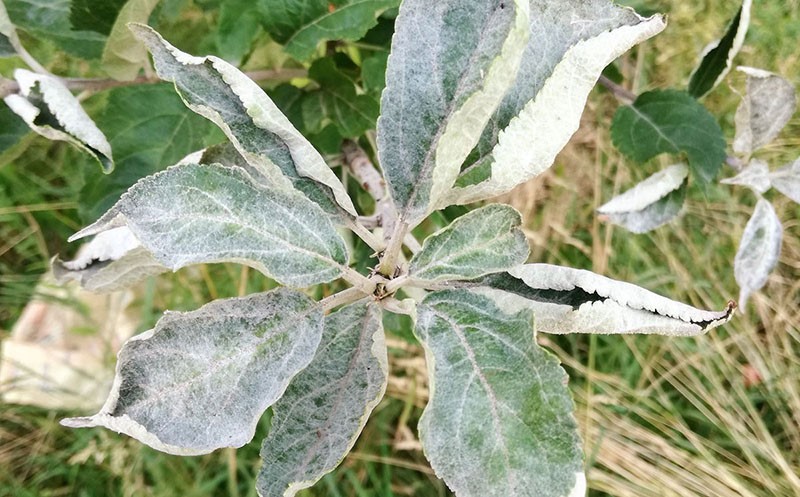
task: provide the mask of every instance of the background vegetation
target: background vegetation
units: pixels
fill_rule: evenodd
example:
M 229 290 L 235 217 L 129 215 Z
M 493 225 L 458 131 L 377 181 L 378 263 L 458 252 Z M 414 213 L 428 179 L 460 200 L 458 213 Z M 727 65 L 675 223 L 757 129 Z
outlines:
M 767 286 L 727 325 L 700 338 L 668 339 L 661 337 L 541 336 L 540 341 L 558 353 L 570 375 L 585 446 L 591 495 L 634 496 L 792 496 L 800 492 L 800 207 L 770 191 L 785 230 L 781 259 Z M 533 260 L 584 268 L 634 283 L 698 307 L 718 309 L 739 293 L 731 271 L 736 247 L 756 199 L 747 189 L 718 185 L 689 198 L 682 218 L 647 235 L 634 235 L 598 222 L 593 209 L 670 162 L 666 157 L 638 167 L 612 147 L 608 127 L 619 103 L 600 87 L 592 93 L 581 128 L 549 172 L 503 198 L 524 213 Z M 146 164 L 174 162 L 190 151 L 222 140 L 204 121 L 187 113 L 168 85 L 140 85 L 87 95 L 84 105 L 110 139 L 118 169 L 112 176 L 102 177 L 96 164 L 72 147 L 30 135 L 0 156 L 0 330 L 10 330 L 55 253 L 70 255 L 76 250 L 65 239 L 114 200 L 112 195 L 148 172 Z M 270 424 L 267 415 L 254 442 L 242 449 L 186 459 L 165 455 L 105 430 L 68 430 L 57 424 L 67 413 L 0 403 L 0 496 L 253 495 L 260 440 Z M 389 322 L 392 377 L 387 395 L 344 464 L 303 496 L 441 496 L 449 492 L 433 475 L 416 441 L 416 423 L 427 398 L 422 350 L 409 339 L 408 322 Z M 343 82 L 354 80 L 374 102 L 361 99 L 363 122 L 348 123 L 360 131 L 372 126 L 381 84 L 378 75 L 391 31 L 391 19 L 385 19 L 360 42 L 326 45 L 335 67 L 314 66 L 311 77 L 291 80 L 324 103 L 319 113 L 293 105 L 297 90 L 278 84 L 306 68 L 288 58 L 254 21 L 252 25 L 252 52 L 239 50 L 245 69 L 276 69 L 262 80 L 278 103 L 335 163 L 340 137 L 350 135 L 333 122 L 313 117 L 332 115 L 337 93 L 350 91 Z M 720 35 L 739 4 L 734 1 L 641 0 L 628 2 L 642 12 L 667 12 L 670 23 L 665 32 L 635 49 L 616 64 L 625 86 L 636 92 L 665 87 L 684 88 L 701 48 Z M 210 265 L 152 279 L 137 289 L 138 331 L 150 329 L 163 309 L 191 310 L 214 298 L 261 291 L 270 285 L 258 274 L 234 266 Z M 746 43 L 736 62 L 776 72 L 800 86 L 800 1 L 756 2 Z M 228 0 L 164 1 L 157 14 L 160 30 L 180 48 L 198 54 L 230 54 L 231 47 L 215 38 Z M 55 74 L 80 77 L 101 76 L 97 64 L 63 54 L 50 42 L 23 36 L 24 45 Z M 734 73 L 703 101 L 719 121 L 729 141 L 733 136 L 733 116 L 745 78 Z M 800 114 L 761 155 L 772 165 L 786 164 L 800 156 Z M 158 111 L 159 119 L 148 124 L 116 122 L 117 110 L 127 105 Z M 461 212 L 456 209 L 433 216 L 422 228 L 430 231 Z M 0 74 L 7 77 L 20 61 L 0 58 Z M 367 131 L 360 141 L 369 150 L 372 135 Z M 14 130 L 0 129 L 0 142 Z

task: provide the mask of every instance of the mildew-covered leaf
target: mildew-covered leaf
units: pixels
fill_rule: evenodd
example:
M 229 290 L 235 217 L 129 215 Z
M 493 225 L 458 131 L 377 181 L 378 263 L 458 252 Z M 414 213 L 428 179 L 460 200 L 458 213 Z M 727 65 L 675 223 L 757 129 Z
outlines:
M 685 154 L 694 179 L 702 184 L 707 184 L 713 181 L 726 158 L 726 144 L 721 130 L 715 118 L 696 100 L 687 93 L 673 90 L 647 92 L 640 95 L 632 105 L 619 107 L 612 122 L 611 135 L 615 146 L 627 156 L 638 162 L 644 162 L 662 153 L 677 154 Z
M 262 170 L 263 176 L 276 187 L 300 190 L 331 215 L 342 215 L 343 211 L 354 216 L 356 211 L 344 187 L 319 153 L 295 128 L 260 87 L 235 67 L 216 57 L 192 57 L 176 49 L 149 27 L 142 25 L 132 25 L 131 30 L 142 40 L 153 55 L 157 72 L 161 78 L 172 82 L 188 107 L 218 125 L 249 163 Z
M 263 466 L 259 474 L 257 486 L 259 495 L 263 497 L 292 497 L 300 490 L 310 487 L 339 464 L 354 445 L 370 414 L 384 395 L 388 378 L 388 360 L 380 308 L 374 303 L 363 301 L 343 308 L 325 317 L 324 333 L 314 360 L 293 379 L 282 398 L 274 406 L 269 436 L 264 440 L 261 451 Z
M 73 235 L 72 240 L 99 233 L 121 226 L 127 226 L 141 243 L 162 264 L 173 270 L 195 263 L 238 262 L 251 266 L 285 285 L 303 287 L 333 280 L 340 276 L 349 258 L 345 243 L 318 206 L 296 191 L 270 188 L 258 183 L 241 168 L 216 165 L 185 164 L 173 167 L 139 181 L 105 214 L 94 224 Z
M 102 58 L 102 65 L 105 72 L 114 79 L 122 81 L 129 81 L 135 79 L 142 67 L 147 64 L 147 50 L 128 28 L 128 23 L 139 22 L 146 23 L 159 0 L 128 0 L 120 11 L 115 21 L 103 51 Z
M 484 130 L 480 141 L 463 166 L 455 187 L 438 206 L 441 207 L 454 203 L 467 203 L 492 197 L 507 192 L 515 186 L 536 176 L 551 166 L 558 153 L 577 129 L 587 97 L 605 66 L 634 45 L 660 32 L 667 24 L 662 16 L 643 19 L 630 9 L 618 7 L 608 0 L 593 0 L 581 2 L 554 2 L 547 0 L 531 0 L 530 36 L 515 83 Z
M 736 281 L 740 287 L 740 304 L 744 307 L 750 294 L 759 290 L 767 283 L 768 277 L 773 268 L 777 265 L 781 249 L 783 229 L 780 221 L 771 204 L 767 200 L 760 198 L 751 218 L 746 225 L 734 262 L 734 274 Z
M 499 307 L 489 298 L 461 289 L 431 293 L 418 307 L 418 317 L 415 333 L 425 349 L 429 369 L 431 397 L 419 423 L 420 441 L 433 469 L 459 497 L 536 497 L 584 495 L 586 488 L 580 443 L 566 376 L 557 359 L 536 344 L 531 311 L 526 309 L 510 313 Z
M 6 96 L 4 100 L 11 110 L 22 118 L 33 131 L 51 140 L 66 141 L 89 153 L 98 160 L 106 173 L 112 171 L 114 165 L 110 146 L 106 138 L 83 109 L 78 101 L 64 85 L 56 77 L 36 73 L 23 69 L 15 69 L 14 76 L 20 87 L 19 93 Z
M 267 31 L 275 40 L 284 45 L 286 52 L 299 60 L 305 60 L 311 57 L 319 44 L 327 40 L 345 40 L 354 41 L 359 39 L 376 24 L 376 18 L 384 11 L 399 4 L 401 0 L 305 0 L 301 2 L 294 0 L 258 0 L 261 21 Z
M 738 185 L 745 186 L 760 194 L 766 192 L 770 187 L 770 173 L 769 168 L 766 162 L 756 159 L 754 159 L 735 176 L 721 180 L 720 183 L 725 184 Z
M 700 62 L 692 73 L 688 87 L 688 93 L 696 98 L 700 98 L 718 85 L 730 71 L 734 58 L 742 48 L 749 26 L 752 0 L 744 0 L 742 4 L 728 26 L 723 38 L 709 44 L 703 52 Z
M 324 327 L 321 307 L 301 293 L 283 288 L 267 293 L 215 301 L 191 312 L 168 312 L 159 321 L 154 329 L 129 339 L 119 353 L 115 379 L 107 401 L 98 413 L 90 417 L 64 419 L 61 424 L 71 427 L 104 427 L 129 435 L 157 450 L 178 455 L 205 454 L 222 447 L 240 447 L 252 440 L 258 420 L 266 409 L 281 397 L 291 379 L 312 361 Z
M 746 92 L 735 114 L 736 131 L 733 146 L 734 152 L 742 154 L 749 154 L 774 140 L 789 121 L 797 108 L 797 99 L 794 86 L 787 80 L 775 74 L 762 70 L 749 67 L 739 67 L 738 70 L 746 74 Z
M 796 202 L 800 204 L 800 158 L 792 163 L 778 169 L 769 175 L 771 186 Z
M 95 292 L 112 292 L 132 286 L 148 277 L 168 271 L 169 269 L 157 261 L 150 252 L 146 250 L 127 227 L 120 227 L 99 233 L 95 238 L 79 251 L 78 257 L 71 261 L 63 261 L 57 255 L 52 262 L 52 270 L 57 281 L 77 280 L 84 289 Z
M 501 2 L 469 2 L 446 0 L 433 3 L 423 0 L 407 0 L 401 4 L 386 72 L 386 86 L 382 94 L 377 140 L 380 160 L 392 198 L 402 219 L 414 226 L 433 210 L 455 181 L 462 163 L 479 139 L 482 129 L 514 80 L 528 36 L 528 0 Z
M 720 312 L 701 310 L 666 298 L 632 284 L 618 281 L 588 271 L 546 264 L 526 264 L 502 273 L 491 275 L 468 285 L 489 287 L 487 293 L 497 302 L 515 308 L 524 307 L 533 310 L 539 332 L 559 334 L 578 333 L 615 334 L 629 333 L 673 335 L 677 336 L 698 335 L 727 322 L 732 315 L 736 305 L 731 301 L 725 310 Z
M 685 200 L 688 172 L 687 166 L 683 164 L 675 164 L 649 177 L 631 189 L 616 197 L 597 209 L 598 214 L 613 223 L 621 226 L 634 233 L 644 233 L 662 226 L 679 214 Z
M 436 281 L 444 281 L 454 279 L 470 279 L 507 269 L 525 262 L 529 254 L 527 238 L 521 230 L 521 215 L 512 207 L 500 204 L 492 204 L 463 215 L 441 230 L 425 239 L 422 249 L 410 260 L 409 276 L 415 280 Z

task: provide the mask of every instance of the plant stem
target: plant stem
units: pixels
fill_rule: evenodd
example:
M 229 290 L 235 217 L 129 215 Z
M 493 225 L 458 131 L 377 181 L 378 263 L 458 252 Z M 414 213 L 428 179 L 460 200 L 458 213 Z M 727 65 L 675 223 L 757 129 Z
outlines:
M 164 81 L 156 77 L 141 76 L 129 81 L 120 81 L 108 78 L 58 78 L 67 88 L 77 91 L 101 91 L 112 88 L 135 85 L 158 83 Z M 244 73 L 251 79 L 255 81 L 281 81 L 306 76 L 308 72 L 304 69 L 277 69 L 275 70 L 258 70 Z M 19 91 L 19 84 L 15 81 L 3 78 L 0 82 L 0 97 Z M 49 74 L 43 67 L 41 72 Z
M 602 74 L 598 80 L 599 84 L 607 89 L 622 103 L 627 104 L 631 104 L 637 99 L 637 95 L 633 92 L 614 82 Z
M 362 293 L 366 295 L 370 295 L 374 293 L 376 287 L 376 283 L 365 276 L 346 266 L 342 268 L 343 271 L 342 278 Z
M 322 307 L 324 311 L 328 311 L 336 307 L 354 302 L 364 298 L 366 296 L 360 288 L 352 287 L 327 297 L 326 297 L 318 302 Z
M 385 276 L 390 278 L 394 276 L 397 260 L 400 254 L 404 239 L 408 230 L 408 223 L 399 219 L 395 224 L 392 235 L 380 263 L 379 272 Z

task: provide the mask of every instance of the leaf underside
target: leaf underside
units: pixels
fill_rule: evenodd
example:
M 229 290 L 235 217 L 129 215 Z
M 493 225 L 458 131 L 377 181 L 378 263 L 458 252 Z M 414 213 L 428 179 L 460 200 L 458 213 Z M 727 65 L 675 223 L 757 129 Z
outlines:
M 774 140 L 789 121 L 797 108 L 797 98 L 794 86 L 787 80 L 770 72 L 746 67 L 737 68 L 746 74 L 746 92 L 735 114 L 736 131 L 732 149 L 738 154 L 749 154 Z
M 332 216 L 355 215 L 355 210 L 344 188 L 316 150 L 293 126 L 259 87 L 236 68 L 216 57 L 196 58 L 181 52 L 166 42 L 152 29 L 143 25 L 132 25 L 131 28 L 139 39 L 143 41 L 153 55 L 157 71 L 162 79 L 174 82 L 176 89 L 188 107 L 220 127 L 238 150 L 253 167 L 261 169 L 264 177 L 275 185 L 296 189 L 304 193 Z
M 673 219 L 680 213 L 686 197 L 688 169 L 684 164 L 675 164 L 651 176 L 597 209 L 599 213 L 613 223 L 621 226 L 634 233 L 644 233 L 660 227 Z
M 761 197 L 758 202 L 751 218 L 746 225 L 734 262 L 734 276 L 740 288 L 740 304 L 744 307 L 750 295 L 764 286 L 772 269 L 777 265 L 781 249 L 783 230 L 781 222 L 770 203 Z
M 736 306 L 731 301 L 724 311 L 709 311 L 698 309 L 666 298 L 632 284 L 613 280 L 589 271 L 546 264 L 527 264 L 503 273 L 488 276 L 480 280 L 461 285 L 473 287 L 475 292 L 482 292 L 511 309 L 530 308 L 535 313 L 538 332 L 561 334 L 574 333 L 618 334 L 628 333 L 684 336 L 699 335 L 728 321 L 731 317 Z
M 743 45 L 744 40 L 749 27 L 750 15 L 752 0 L 744 0 L 736 14 L 730 22 L 723 38 L 711 45 L 712 47 L 703 57 L 691 76 L 687 91 L 691 95 L 696 98 L 700 98 L 709 92 L 721 82 L 730 70 L 734 58 L 738 53 Z

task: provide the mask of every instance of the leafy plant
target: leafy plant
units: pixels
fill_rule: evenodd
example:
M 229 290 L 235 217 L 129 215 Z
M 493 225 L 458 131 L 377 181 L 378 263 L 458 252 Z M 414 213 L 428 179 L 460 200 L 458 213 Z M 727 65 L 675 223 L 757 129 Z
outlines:
M 773 207 L 762 195 L 772 187 L 800 203 L 800 159 L 772 173 L 764 161 L 752 157 L 753 152 L 773 141 L 790 119 L 797 107 L 796 92 L 791 82 L 777 75 L 760 69 L 738 66 L 738 71 L 746 75 L 746 89 L 735 117 L 736 130 L 732 146 L 734 156 L 726 156 L 726 146 L 722 131 L 714 118 L 696 98 L 701 98 L 723 81 L 743 44 L 749 25 L 752 0 L 744 0 L 731 21 L 722 39 L 711 44 L 704 52 L 700 62 L 691 76 L 687 91 L 658 90 L 632 96 L 606 79 L 608 85 L 631 104 L 619 108 L 612 124 L 613 142 L 625 155 L 640 163 L 663 153 L 684 156 L 689 166 L 676 164 L 656 173 L 597 209 L 604 218 L 635 233 L 645 233 L 668 223 L 681 212 L 691 178 L 705 190 L 714 180 L 725 162 L 740 172 L 735 177 L 724 179 L 719 183 L 748 186 L 756 195 L 758 200 L 752 216 L 745 228 L 734 262 L 734 275 L 740 287 L 739 304 L 744 306 L 751 294 L 764 286 L 779 257 L 783 231 L 781 223 Z
M 232 64 L 215 56 L 195 57 L 180 51 L 144 24 L 130 24 L 130 30 L 151 52 L 159 77 L 171 82 L 187 107 L 217 125 L 229 141 L 194 153 L 169 168 L 139 180 L 95 222 L 73 236 L 72 240 L 94 235 L 83 257 L 53 263 L 56 274 L 97 290 L 115 290 L 152 275 L 198 263 L 234 262 L 249 265 L 283 286 L 270 292 L 214 301 L 192 312 L 165 314 L 153 329 L 129 340 L 119 354 L 115 380 L 107 402 L 96 415 L 62 421 L 72 427 L 101 426 L 127 434 L 156 449 L 176 455 L 195 455 L 249 443 L 266 408 L 273 411 L 270 433 L 262 444 L 258 494 L 288 496 L 314 484 L 346 456 L 387 387 L 388 365 L 383 320 L 388 314 L 410 314 L 429 365 L 431 397 L 420 424 L 420 439 L 433 468 L 459 496 L 516 495 L 581 495 L 586 491 L 582 455 L 565 374 L 555 357 L 537 344 L 536 333 L 652 333 L 683 336 L 700 334 L 731 319 L 734 303 L 719 313 L 697 309 L 587 271 L 544 264 L 525 264 L 530 254 L 518 211 L 495 203 L 467 212 L 420 243 L 412 231 L 436 210 L 492 198 L 545 171 L 577 128 L 586 98 L 604 67 L 629 48 L 665 29 L 662 16 L 646 18 L 602 0 L 570 3 L 536 0 L 462 2 L 405 0 L 396 19 L 377 126 L 378 174 L 357 144 L 345 143 L 351 171 L 374 199 L 373 213 L 363 212 L 320 153 L 258 85 Z M 20 70 L 6 103 L 38 133 L 80 145 L 110 165 L 108 144 L 59 78 Z M 299 107 L 305 122 L 325 115 L 338 138 L 359 136 L 376 108 L 369 92 L 356 92 L 345 71 L 327 58 L 313 63 L 307 75 L 320 84 Z M 309 3 L 307 24 L 270 18 L 296 58 L 309 57 L 326 36 L 325 22 L 355 23 L 329 36 L 358 39 L 390 2 Z M 375 252 L 372 270 L 366 275 L 351 266 L 356 248 L 366 245 Z M 12 47 L 17 44 L 13 25 L 0 10 L 0 32 Z M 300 288 L 346 288 L 316 301 Z M 669 186 L 678 190 L 688 174 L 686 167 L 671 170 Z M 713 158 L 699 157 L 693 167 L 702 174 L 715 167 Z M 365 88 L 381 89 L 382 80 L 365 75 Z M 309 126 L 317 133 L 326 130 L 324 119 Z M 298 92 L 286 87 L 280 94 L 290 101 Z M 130 61 L 137 72 L 143 60 L 135 55 Z M 382 68 L 383 59 L 376 54 L 373 69 Z M 150 5 L 132 11 L 150 15 Z

